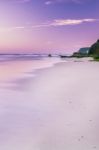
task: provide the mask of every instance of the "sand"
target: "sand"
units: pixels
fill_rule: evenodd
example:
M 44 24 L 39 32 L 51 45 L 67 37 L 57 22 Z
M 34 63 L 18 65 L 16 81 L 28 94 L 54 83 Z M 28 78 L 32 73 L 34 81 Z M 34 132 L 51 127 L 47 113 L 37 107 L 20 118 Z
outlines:
M 99 63 L 90 61 L 81 61 L 77 62 L 71 61 L 67 61 L 65 62 L 59 63 L 50 68 L 42 69 L 35 71 L 35 77 L 31 77 L 26 80 L 16 80 L 7 88 L 0 90 L 0 150 L 86 150 L 99 149 L 99 133 L 98 135 L 99 121 L 98 119 L 99 115 Z

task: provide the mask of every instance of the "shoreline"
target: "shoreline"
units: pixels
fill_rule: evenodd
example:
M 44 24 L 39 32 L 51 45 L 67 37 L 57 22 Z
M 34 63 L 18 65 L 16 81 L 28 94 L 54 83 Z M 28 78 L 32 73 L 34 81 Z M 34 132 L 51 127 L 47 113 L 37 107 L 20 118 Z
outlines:
M 27 83 L 35 79 L 37 75 L 38 77 L 40 74 L 41 73 L 46 70 L 53 68 L 54 70 L 54 67 L 61 65 L 62 67 L 62 64 L 66 64 L 69 65 L 73 63 L 74 61 L 74 63 L 78 63 L 82 64 L 80 63 L 90 62 L 90 58 L 85 58 L 77 59 L 78 58 L 71 59 L 73 58 L 66 59 L 68 58 L 64 59 L 59 59 L 61 58 L 55 59 L 57 60 L 56 62 L 54 58 L 44 58 L 44 60 L 50 60 L 48 61 L 52 60 L 51 61 L 53 60 L 53 62 L 51 62 L 48 64 L 44 66 L 33 68 L 32 66 L 30 67 L 32 71 L 26 72 L 24 72 L 20 75 L 22 76 L 17 77 L 17 76 L 12 79 L 8 81 L 3 84 L 2 82 L 1 84 L 2 86 L 0 88 L 4 88 L 7 87 L 7 89 L 14 88 L 14 86 L 18 85 L 16 84 L 20 84 L 20 85 L 24 83 L 22 82 L 27 82 Z M 33 64 L 34 59 L 33 61 L 29 60 L 28 62 L 32 62 Z M 17 62 L 16 60 L 15 62 Z M 22 63 L 22 60 L 21 61 Z M 26 61 L 27 63 L 27 60 Z
M 98 121 L 99 99 L 98 91 L 99 87 L 99 67 L 98 63 L 88 61 L 83 62 L 76 62 L 64 62 L 55 64 L 53 67 L 37 70 L 36 77 L 31 79 L 30 77 L 28 81 L 18 81 L 17 85 L 8 90 L 4 89 L 4 91 L 0 92 L 0 121 L 0 130 L 2 131 L 0 135 L 0 149 L 5 150 L 5 149 L 16 150 L 18 149 L 31 150 L 35 149 L 40 150 L 49 149 L 56 150 L 67 150 L 65 149 L 72 150 L 90 150 L 95 147 L 99 150 L 99 141 L 98 143 L 99 136 L 97 132 L 98 128 Z
M 2 79 L 0 82 L 1 82 L 0 91 L 4 86 L 4 89 L 7 85 L 7 90 L 10 86 L 13 87 L 16 83 L 17 85 L 17 81 L 20 85 L 21 84 L 23 83 L 20 81 L 26 81 L 34 79 L 34 76 L 35 78 L 37 73 L 38 75 L 38 72 L 43 70 L 46 69 L 53 67 L 55 64 L 60 63 L 63 61 L 59 58 L 44 58 L 40 60 L 18 60 L 20 61 L 16 60 L 11 62 L 12 61 L 8 62 L 12 65 L 11 68 L 11 72 L 8 77 L 6 81 L 5 79 L 6 79 L 5 77 L 4 82 Z M 15 71 L 13 74 L 13 70 L 15 67 L 18 68 L 16 64 L 18 63 L 19 65 L 19 69 L 21 64 L 21 66 L 22 66 L 24 66 L 24 68 L 22 67 L 21 67 L 20 72 L 18 73 Z M 5 69 L 4 70 L 3 68 L 4 72 L 8 70 L 9 69 L 8 66 L 6 70 L 5 66 L 7 65 L 7 62 L 2 62 L 0 66 L 0 67 L 2 66 L 1 70 L 3 67 L 3 65 Z M 26 63 L 26 68 L 24 64 L 24 63 L 25 61 Z M 6 75 L 8 73 L 2 73 Z M 40 66 L 38 63 L 38 62 L 40 63 L 41 62 Z M 10 76 L 11 73 L 11 78 Z M 22 72 L 21 70 L 22 68 Z

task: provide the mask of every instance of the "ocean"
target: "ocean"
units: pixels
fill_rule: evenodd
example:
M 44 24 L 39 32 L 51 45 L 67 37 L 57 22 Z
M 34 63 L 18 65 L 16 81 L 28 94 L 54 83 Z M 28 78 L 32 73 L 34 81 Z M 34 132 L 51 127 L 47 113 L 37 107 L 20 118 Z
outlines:
M 38 116 L 34 116 L 40 113 L 36 111 L 38 111 L 38 105 L 33 98 L 35 94 L 35 92 L 33 92 L 35 84 L 37 84 L 35 77 L 38 76 L 37 70 L 38 71 L 39 71 L 43 69 L 52 67 L 55 64 L 61 61 L 58 57 L 53 58 L 49 58 L 45 56 L 41 56 L 35 55 L 36 56 L 26 55 L 0 55 L 0 149 L 5 150 L 18 150 L 16 149 L 23 150 L 29 150 L 29 143 L 36 138 L 34 134 L 36 134 L 35 131 L 37 128 L 39 121 Z M 39 95 L 40 90 L 37 94 Z
M 56 57 L 52 58 L 49 58 L 45 55 L 31 55 L 27 54 L 29 55 L 23 54 L 25 55 L 21 54 L 23 55 L 15 54 L 17 55 L 12 54 L 14 55 L 0 55 L 0 89 L 7 88 L 16 83 L 14 82 L 16 81 L 21 80 L 25 82 L 25 81 L 31 79 L 29 78 L 33 78 L 36 74 L 35 75 L 35 70 L 40 69 L 47 68 L 52 66 L 56 63 L 61 61 L 60 58 Z

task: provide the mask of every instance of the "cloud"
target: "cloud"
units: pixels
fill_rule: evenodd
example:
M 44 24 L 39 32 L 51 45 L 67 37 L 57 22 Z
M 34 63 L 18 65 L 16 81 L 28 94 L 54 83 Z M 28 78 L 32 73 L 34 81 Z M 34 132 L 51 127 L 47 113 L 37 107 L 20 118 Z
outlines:
M 4 32 L 15 31 L 20 30 L 33 29 L 37 29 L 44 28 L 53 27 L 68 26 L 79 25 L 84 23 L 88 23 L 95 22 L 99 21 L 99 19 L 55 19 L 57 20 L 53 20 L 52 22 L 42 23 L 44 24 L 31 25 L 27 27 L 28 26 L 17 26 L 11 27 L 5 28 L 7 27 L 4 28 L 0 27 L 0 32 Z
M 15 26 L 13 27 L 0 27 L 0 32 L 2 33 L 12 31 L 22 30 L 26 28 L 23 26 Z
M 88 23 L 93 22 L 99 21 L 98 19 L 57 19 L 55 20 L 51 21 L 53 22 L 42 24 L 32 26 L 32 28 L 38 28 L 51 27 L 63 26 L 74 25 L 78 25 L 84 23 L 88 22 L 86 23 L 90 22 Z
M 18 26 L 10 28 L 11 30 L 18 29 L 25 29 L 25 27 L 23 26 Z
M 84 3 L 88 1 L 92 1 L 90 0 L 47 0 L 49 1 L 46 0 L 45 3 L 45 5 L 49 5 L 57 3 L 71 3 L 80 4 Z
M 55 26 L 59 26 L 72 25 L 76 25 L 81 24 L 85 22 L 95 22 L 97 20 L 95 19 L 80 19 L 76 20 L 70 19 L 62 19 L 58 20 L 54 20 L 54 21 L 51 25 Z
M 32 0 L 14 0 L 15 3 L 27 3 L 31 1 Z
M 54 2 L 50 1 L 46 1 L 45 4 L 48 5 L 52 4 Z

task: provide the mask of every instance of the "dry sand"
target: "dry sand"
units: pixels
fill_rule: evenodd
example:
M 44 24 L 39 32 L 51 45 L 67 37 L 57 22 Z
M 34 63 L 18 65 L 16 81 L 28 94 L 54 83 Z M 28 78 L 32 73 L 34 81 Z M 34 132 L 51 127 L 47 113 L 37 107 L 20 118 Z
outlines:
M 53 67 L 46 69 L 39 70 L 35 72 L 36 76 L 25 81 L 23 80 L 16 80 L 9 89 L 2 89 L 0 92 L 0 150 L 91 150 L 95 149 L 99 150 L 99 136 L 98 132 L 99 126 L 99 73 L 99 63 L 95 62 L 90 62 L 86 61 L 82 62 L 76 62 L 70 61 L 66 62 L 57 64 Z

